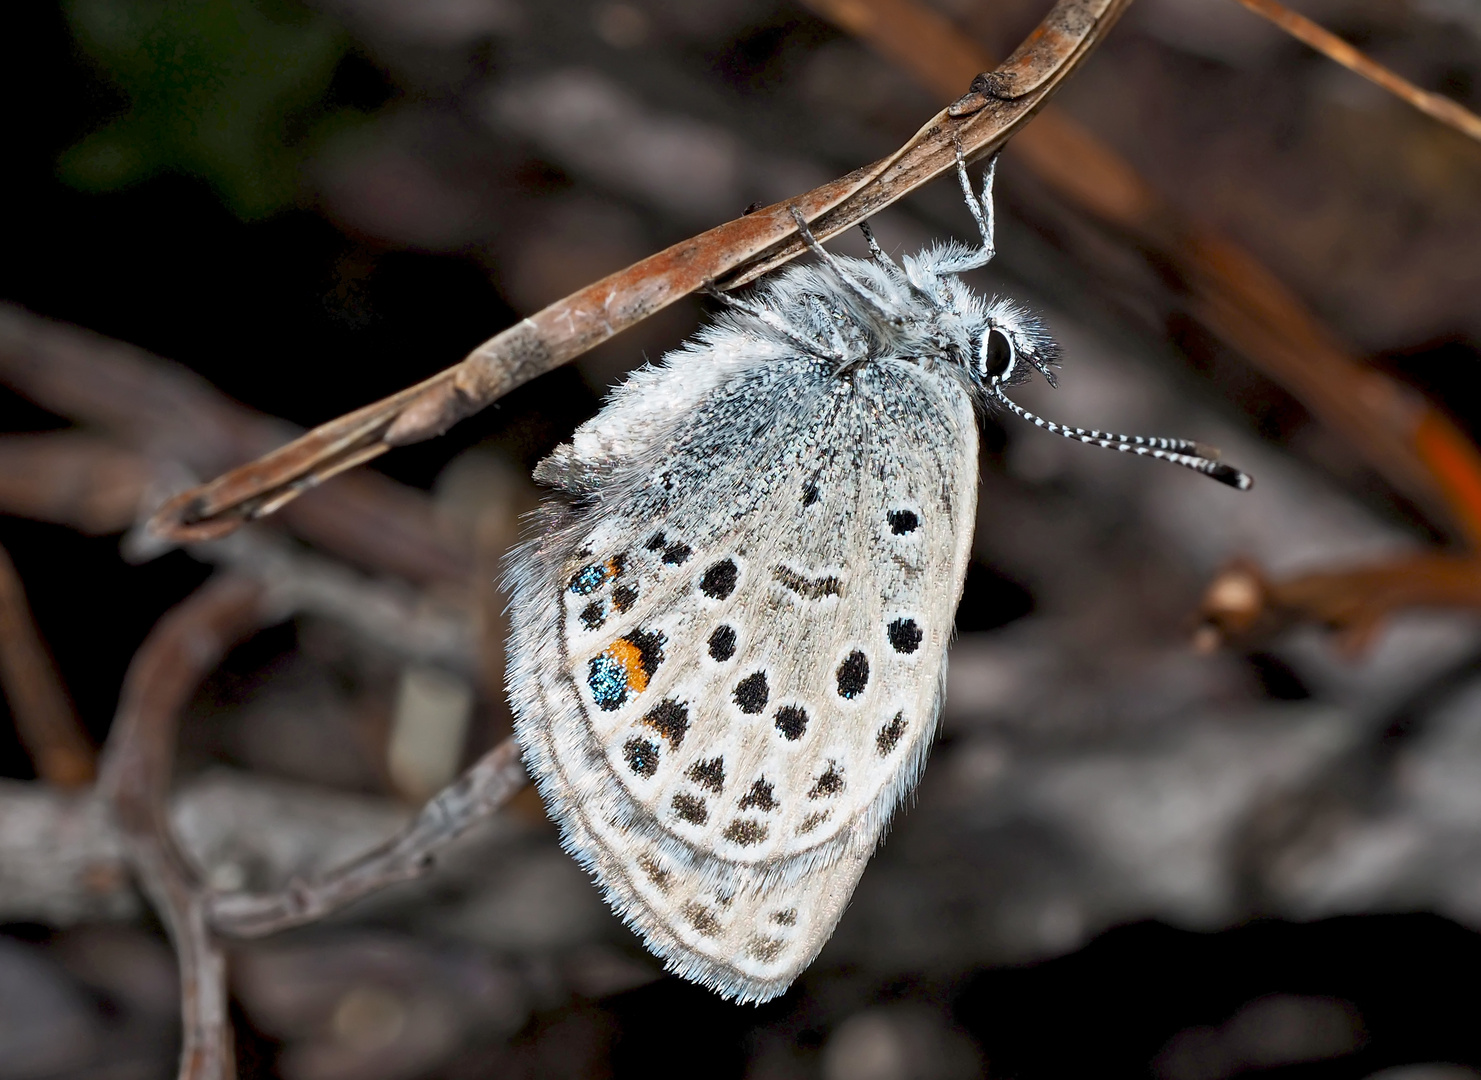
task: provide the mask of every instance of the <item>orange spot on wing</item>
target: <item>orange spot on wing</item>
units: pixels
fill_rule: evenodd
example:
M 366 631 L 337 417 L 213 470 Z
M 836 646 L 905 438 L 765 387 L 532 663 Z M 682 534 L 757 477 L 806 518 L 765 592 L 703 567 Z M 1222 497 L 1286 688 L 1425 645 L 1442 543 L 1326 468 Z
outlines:
M 641 652 L 637 646 L 626 638 L 619 638 L 604 650 L 605 654 L 621 665 L 626 672 L 628 688 L 635 694 L 644 692 L 648 684 L 649 674 L 644 670 L 641 660 Z

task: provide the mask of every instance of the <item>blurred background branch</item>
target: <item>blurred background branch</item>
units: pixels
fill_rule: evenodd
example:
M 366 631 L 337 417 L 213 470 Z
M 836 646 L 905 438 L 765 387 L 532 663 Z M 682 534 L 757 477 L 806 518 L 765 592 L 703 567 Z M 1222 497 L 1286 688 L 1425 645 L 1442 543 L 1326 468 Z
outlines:
M 166 799 L 172 776 L 178 715 L 198 681 L 206 675 L 230 645 L 271 617 L 262 605 L 263 591 L 257 584 L 225 576 L 211 582 L 166 615 L 137 653 L 120 696 L 119 713 L 109 737 L 99 782 L 101 793 L 114 809 L 129 866 L 167 927 L 178 958 L 182 1020 L 180 1080 L 230 1080 L 236 1073 L 228 1013 L 225 958 L 208 925 L 205 894 L 195 868 L 179 847 L 168 822 Z
M 23 587 L 9 556 L 0 546 L 0 687 L 8 701 L 17 731 L 41 779 L 62 788 L 74 788 L 90 784 L 95 774 L 96 754 L 80 724 L 32 617 Z
M 291 426 L 249 410 L 227 398 L 199 376 L 128 345 L 36 317 L 12 305 L 0 305 L 0 380 L 38 405 L 109 436 L 165 470 L 155 484 L 218 471 L 264 452 L 292 434 Z M 285 520 L 306 539 L 358 565 L 424 583 L 466 581 L 470 555 L 436 527 L 424 496 L 373 473 L 362 473 L 323 489 L 293 508 Z M 86 480 L 85 466 L 131 470 L 124 483 L 98 478 L 121 504 L 143 477 L 137 457 L 108 465 L 98 455 L 87 459 L 80 449 L 65 457 L 61 448 L 89 443 L 18 443 L 14 454 L 31 447 L 34 457 L 14 462 L 24 470 L 6 474 L 20 497 L 43 480 L 36 468 L 73 466 L 66 476 Z M 92 531 L 111 532 L 131 522 L 142 507 L 134 502 L 123 517 L 108 515 Z M 66 482 L 47 486 L 53 493 L 73 490 Z
M 385 842 L 346 865 L 334 869 L 313 882 L 295 880 L 276 895 L 256 896 L 223 894 L 211 899 L 210 923 L 217 931 L 231 937 L 260 937 L 317 920 L 390 885 L 416 878 L 432 869 L 436 854 L 471 828 L 498 812 L 528 781 L 512 737 L 499 744 L 452 785 L 435 795 L 407 827 Z
M 1329 58 L 1376 84 L 1427 115 L 1476 140 L 1481 141 L 1481 118 L 1448 98 L 1422 90 L 1375 61 L 1314 22 L 1271 0 L 1237 0 L 1244 6 Z

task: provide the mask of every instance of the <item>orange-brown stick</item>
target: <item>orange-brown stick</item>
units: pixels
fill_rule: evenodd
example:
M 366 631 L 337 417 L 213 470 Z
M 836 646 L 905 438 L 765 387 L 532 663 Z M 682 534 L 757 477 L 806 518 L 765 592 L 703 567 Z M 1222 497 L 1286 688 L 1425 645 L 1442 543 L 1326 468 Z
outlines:
M 1226 644 L 1249 645 L 1293 624 L 1317 624 L 1335 632 L 1345 651 L 1354 655 L 1364 651 L 1387 620 L 1400 611 L 1415 609 L 1444 609 L 1481 610 L 1481 559 L 1435 554 L 1422 554 L 1355 569 L 1307 574 L 1272 583 L 1256 565 L 1242 559 L 1226 567 L 1210 583 L 1200 608 L 1201 626 L 1195 642 L 1206 650 Z
M 1451 99 L 1419 88 L 1316 23 L 1273 0 L 1237 0 L 1248 9 L 1265 18 L 1286 32 L 1332 60 L 1388 91 L 1420 111 L 1477 141 L 1481 141 L 1481 118 Z
M 11 711 L 21 743 L 31 757 L 38 777 L 61 787 L 81 787 L 93 781 L 96 767 L 96 753 L 80 722 L 32 616 L 20 578 L 7 552 L 0 546 L 0 682 Z

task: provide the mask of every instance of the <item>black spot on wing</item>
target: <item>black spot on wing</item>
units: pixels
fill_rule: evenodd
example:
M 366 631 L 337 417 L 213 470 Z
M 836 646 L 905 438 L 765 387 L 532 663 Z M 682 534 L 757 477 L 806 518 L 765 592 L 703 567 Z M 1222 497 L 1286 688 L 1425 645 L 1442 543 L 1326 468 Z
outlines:
M 663 647 L 667 639 L 661 631 L 651 631 L 639 630 L 627 635 L 626 640 L 638 649 L 641 667 L 650 679 L 664 659 Z
M 805 710 L 800 707 L 788 705 L 778 709 L 774 718 L 774 724 L 777 730 L 789 741 L 795 741 L 801 738 L 806 730 L 809 718 Z
M 613 607 L 620 613 L 625 613 L 637 599 L 638 593 L 636 589 L 627 585 L 620 585 L 612 590 L 612 599 Z
M 820 495 L 819 488 L 816 480 L 808 480 L 803 486 L 801 499 L 803 507 L 808 507 L 813 505 L 818 502 Z
M 913 511 L 901 509 L 889 512 L 887 519 L 893 534 L 898 535 L 906 535 L 916 530 L 919 525 L 919 518 Z
M 702 592 L 713 599 L 722 600 L 728 597 L 734 591 L 738 578 L 738 567 L 734 561 L 727 558 L 712 565 L 702 575 L 699 586 Z
M 714 660 L 722 662 L 728 660 L 734 655 L 736 643 L 736 631 L 732 626 L 722 624 L 713 631 L 708 640 L 708 653 Z
M 760 935 L 752 935 L 748 940 L 746 946 L 746 952 L 749 957 L 763 963 L 772 963 L 779 957 L 785 945 L 783 940 L 764 937 Z
M 650 551 L 656 551 L 661 550 L 666 544 L 665 533 L 659 532 L 653 535 L 645 544 L 645 548 Z
M 603 625 L 606 615 L 604 604 L 600 601 L 593 601 L 585 606 L 580 613 L 579 617 L 584 627 L 588 630 L 594 630 L 599 628 Z
M 917 650 L 923 638 L 923 632 L 916 622 L 909 618 L 899 618 L 888 624 L 887 634 L 892 647 L 897 653 L 910 654 Z
M 879 756 L 885 757 L 897 746 L 907 726 L 902 712 L 898 712 L 892 720 L 881 728 L 876 737 L 876 746 Z
M 755 819 L 735 819 L 728 824 L 722 832 L 722 836 L 726 839 L 741 846 L 752 846 L 763 841 L 767 837 L 769 831 L 765 825 Z
M 748 791 L 741 798 L 738 803 L 739 809 L 744 810 L 755 808 L 765 811 L 771 811 L 779 805 L 774 797 L 774 787 L 763 778 L 756 779 Z
M 707 937 L 714 937 L 720 934 L 723 928 L 712 910 L 696 901 L 692 901 L 683 908 L 683 913 L 695 930 Z
M 840 696 L 849 699 L 859 696 L 867 686 L 869 677 L 869 663 L 865 653 L 855 649 L 843 660 L 836 672 L 837 691 Z
M 689 727 L 687 704 L 666 698 L 642 718 L 641 723 L 655 730 L 669 742 L 671 748 L 677 750 L 682 744 L 684 736 Z
M 662 556 L 664 563 L 671 565 L 680 565 L 689 559 L 693 550 L 687 545 L 680 543 L 672 543 L 665 548 Z
M 695 763 L 690 769 L 688 774 L 690 779 L 700 786 L 718 794 L 723 788 L 725 776 L 723 757 L 716 757 L 711 759 Z
M 672 802 L 673 810 L 676 816 L 687 822 L 698 825 L 704 825 L 708 819 L 707 805 L 703 799 L 686 793 L 679 793 L 674 795 Z
M 814 813 L 805 818 L 798 826 L 796 830 L 796 835 L 806 835 L 822 824 L 831 816 L 832 810 L 828 809 Z
M 733 693 L 734 700 L 743 713 L 754 714 L 761 712 L 765 707 L 769 698 L 769 687 L 765 673 L 758 671 L 742 679 L 736 686 Z
M 661 866 L 655 857 L 650 854 L 644 853 L 638 857 L 637 862 L 639 866 L 652 883 L 662 892 L 667 892 L 672 882 L 672 873 Z
M 818 777 L 814 785 L 808 792 L 808 798 L 814 800 L 835 795 L 842 791 L 845 785 L 844 779 L 835 762 L 829 762 L 827 769 L 822 775 Z
M 660 758 L 659 747 L 650 740 L 633 738 L 624 745 L 624 758 L 631 771 L 645 778 L 653 776 L 657 769 Z

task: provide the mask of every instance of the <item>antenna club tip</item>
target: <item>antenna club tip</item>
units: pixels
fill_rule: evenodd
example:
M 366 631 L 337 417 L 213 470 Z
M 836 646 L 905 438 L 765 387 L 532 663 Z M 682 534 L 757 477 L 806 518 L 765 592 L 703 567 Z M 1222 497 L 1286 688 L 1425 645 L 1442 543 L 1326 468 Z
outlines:
M 1241 491 L 1249 491 L 1254 485 L 1254 480 L 1250 475 L 1230 466 L 1222 464 L 1217 464 L 1207 473 L 1211 478 Z

